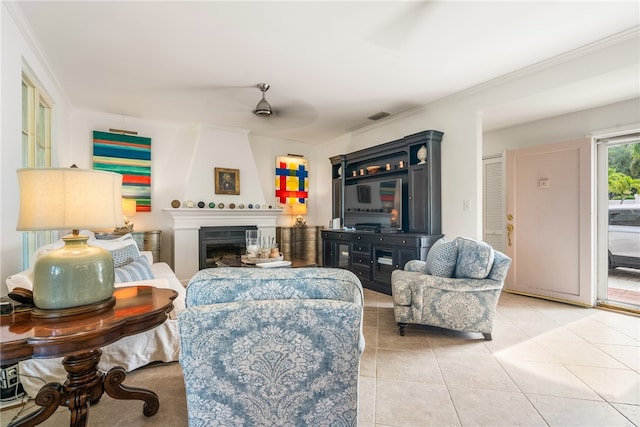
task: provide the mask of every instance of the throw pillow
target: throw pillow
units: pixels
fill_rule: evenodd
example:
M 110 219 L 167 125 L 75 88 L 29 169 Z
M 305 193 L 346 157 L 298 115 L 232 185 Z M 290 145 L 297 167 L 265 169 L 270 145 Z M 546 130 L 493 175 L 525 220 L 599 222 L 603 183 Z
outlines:
M 33 278 L 31 274 L 27 269 L 25 271 L 8 276 L 5 282 L 9 291 L 12 291 L 14 288 L 19 287 L 31 290 L 33 289 Z
M 458 255 L 458 248 L 456 240 L 448 242 L 443 238 L 441 238 L 432 245 L 427 255 L 426 262 L 426 266 L 427 274 L 442 277 L 452 277 L 455 268 Z
M 125 265 L 130 263 L 140 257 L 140 254 L 137 246 L 134 241 L 134 244 L 130 244 L 121 248 L 110 250 L 114 263 L 114 267 L 117 268 Z
M 487 277 L 491 270 L 494 258 L 494 252 L 492 247 L 485 242 L 460 237 L 455 240 L 458 242 L 459 251 L 457 263 L 455 271 L 455 277 L 462 278 L 483 279 Z
M 121 248 L 136 242 L 135 241 L 130 233 L 124 235 L 117 238 L 111 239 L 90 238 L 88 241 L 88 245 L 101 247 L 108 250 L 112 250 Z
M 134 282 L 134 281 L 149 280 L 154 278 L 150 265 L 146 257 L 140 256 L 135 260 L 121 267 L 115 268 L 115 283 Z

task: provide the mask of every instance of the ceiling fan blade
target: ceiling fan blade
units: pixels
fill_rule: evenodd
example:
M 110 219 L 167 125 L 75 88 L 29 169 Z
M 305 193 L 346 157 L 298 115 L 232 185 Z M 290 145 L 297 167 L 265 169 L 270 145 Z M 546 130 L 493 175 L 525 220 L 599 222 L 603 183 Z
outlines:
M 374 33 L 366 38 L 374 44 L 391 49 L 400 49 L 406 45 L 414 32 L 424 23 L 424 19 L 431 3 L 426 1 L 408 2 L 406 9 L 390 19 Z

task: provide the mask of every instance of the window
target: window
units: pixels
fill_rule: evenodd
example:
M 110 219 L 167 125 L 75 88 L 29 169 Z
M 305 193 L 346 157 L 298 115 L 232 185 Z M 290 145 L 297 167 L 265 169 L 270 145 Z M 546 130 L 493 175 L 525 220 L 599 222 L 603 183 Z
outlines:
M 52 104 L 44 92 L 39 88 L 33 79 L 23 72 L 22 81 L 22 167 L 51 167 Z M 53 241 L 53 231 L 39 231 L 37 232 L 24 232 L 23 237 L 23 268 L 28 268 L 32 255 L 37 248 Z

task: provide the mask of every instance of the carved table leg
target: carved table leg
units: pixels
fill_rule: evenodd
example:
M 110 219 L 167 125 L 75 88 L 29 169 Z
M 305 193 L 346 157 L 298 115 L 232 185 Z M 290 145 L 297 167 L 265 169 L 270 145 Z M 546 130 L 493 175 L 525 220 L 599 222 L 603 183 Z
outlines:
M 8 424 L 8 427 L 12 427 L 23 426 L 27 427 L 34 426 L 41 423 L 50 417 L 60 405 L 62 401 L 62 386 L 58 383 L 48 383 L 40 390 L 34 402 L 41 408 L 19 419 L 15 420 Z
M 99 371 L 98 366 L 102 352 L 99 348 L 91 351 L 65 357 L 62 362 L 67 373 L 67 379 L 63 386 L 58 383 L 47 383 L 38 393 L 34 402 L 41 408 L 28 415 L 9 424 L 10 427 L 30 427 L 41 423 L 50 417 L 59 406 L 67 406 L 71 412 L 70 421 L 70 427 L 86 427 L 90 405 L 97 403 L 105 392 L 110 396 L 117 399 L 135 399 L 144 401 L 143 414 L 148 417 L 153 415 L 159 410 L 159 399 L 156 393 L 144 389 L 124 386 L 122 383 L 126 376 L 125 369 L 118 367 L 113 368 L 106 374 Z
M 97 349 L 87 352 L 65 357 L 62 362 L 67 373 L 67 379 L 64 385 L 56 383 L 47 383 L 37 394 L 35 402 L 41 408 L 9 425 L 13 427 L 20 426 L 33 426 L 42 422 L 51 416 L 59 406 L 67 406 L 71 412 L 70 427 L 83 427 L 87 425 L 88 412 L 90 404 L 98 402 L 104 391 L 102 383 L 104 375 L 97 368 L 102 352 L 101 350 Z
M 140 388 L 126 386 L 122 384 L 126 376 L 126 373 L 124 369 L 120 367 L 113 367 L 106 375 L 104 385 L 104 389 L 109 396 L 116 399 L 135 399 L 144 401 L 143 414 L 148 417 L 153 415 L 159 410 L 159 399 L 157 394 L 152 391 Z

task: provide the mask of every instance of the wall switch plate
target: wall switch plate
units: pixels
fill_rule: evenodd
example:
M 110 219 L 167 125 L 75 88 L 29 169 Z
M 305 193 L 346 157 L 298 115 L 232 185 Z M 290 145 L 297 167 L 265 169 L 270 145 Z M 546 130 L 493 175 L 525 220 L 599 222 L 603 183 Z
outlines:
M 471 201 L 469 200 L 463 200 L 463 211 L 468 212 L 472 211 L 471 210 Z

